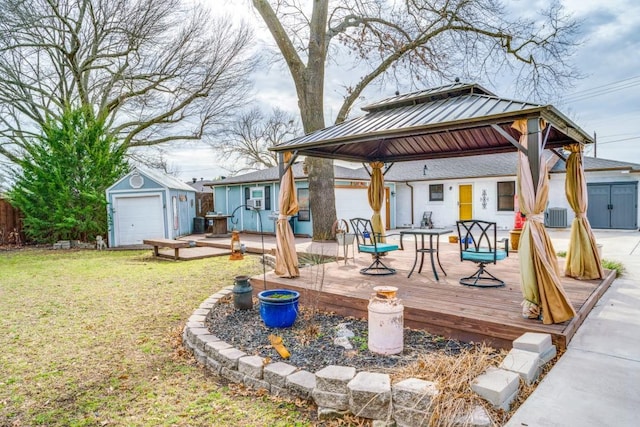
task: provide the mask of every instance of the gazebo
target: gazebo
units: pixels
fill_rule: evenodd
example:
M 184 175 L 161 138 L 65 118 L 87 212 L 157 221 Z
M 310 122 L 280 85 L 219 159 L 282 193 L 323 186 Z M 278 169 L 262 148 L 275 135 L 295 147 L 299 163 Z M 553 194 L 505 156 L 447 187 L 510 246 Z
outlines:
M 376 171 L 381 168 L 387 170 L 395 162 L 466 156 L 513 151 L 519 151 L 518 179 L 517 184 L 520 210 L 528 216 L 520 245 L 520 282 L 524 298 L 524 316 L 541 320 L 546 324 L 565 322 L 576 315 L 562 288 L 556 255 L 544 228 L 543 213 L 546 206 L 548 187 L 547 169 L 542 156 L 543 149 L 550 150 L 568 163 L 567 196 L 576 214 L 565 275 L 582 279 L 604 279 L 593 235 L 586 219 L 586 188 L 582 168 L 582 150 L 585 145 L 593 143 L 592 138 L 553 106 L 501 98 L 477 84 L 454 83 L 449 85 L 391 97 L 363 108 L 365 115 L 274 146 L 272 150 L 279 153 L 291 153 L 290 162 L 300 155 L 360 162 Z M 566 151 L 571 153 L 568 160 L 565 156 Z

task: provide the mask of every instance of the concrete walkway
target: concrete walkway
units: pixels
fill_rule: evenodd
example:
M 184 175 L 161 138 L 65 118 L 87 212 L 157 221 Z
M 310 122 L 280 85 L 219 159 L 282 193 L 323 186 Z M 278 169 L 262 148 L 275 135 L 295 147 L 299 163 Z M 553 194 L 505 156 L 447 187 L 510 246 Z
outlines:
M 571 427 L 640 426 L 640 233 L 636 231 L 596 231 L 596 241 L 603 245 L 603 258 L 622 262 L 627 272 L 622 277 L 617 279 L 591 312 L 570 343 L 568 349 L 527 400 L 516 412 L 505 426 L 512 427 L 550 427 L 554 426 Z M 557 251 L 566 249 L 569 235 L 567 231 L 548 230 Z

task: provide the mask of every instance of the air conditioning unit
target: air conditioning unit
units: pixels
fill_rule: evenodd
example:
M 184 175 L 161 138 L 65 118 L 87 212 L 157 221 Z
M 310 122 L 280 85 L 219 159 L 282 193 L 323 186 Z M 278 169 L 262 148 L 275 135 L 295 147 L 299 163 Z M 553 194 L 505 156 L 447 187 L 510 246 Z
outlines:
M 263 199 L 249 199 L 247 204 L 249 208 L 256 209 L 254 210 L 263 209 L 264 201 Z
M 567 208 L 549 208 L 546 213 L 545 218 L 545 226 L 552 228 L 567 228 Z

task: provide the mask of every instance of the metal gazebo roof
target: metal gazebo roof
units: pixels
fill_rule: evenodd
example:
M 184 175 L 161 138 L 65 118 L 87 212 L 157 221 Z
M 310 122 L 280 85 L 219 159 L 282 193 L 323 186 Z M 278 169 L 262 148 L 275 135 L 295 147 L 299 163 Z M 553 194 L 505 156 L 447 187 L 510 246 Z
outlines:
M 574 143 L 592 143 L 593 139 L 579 127 L 551 105 L 542 105 L 500 98 L 476 84 L 455 83 L 450 85 L 392 97 L 363 108 L 367 114 L 277 145 L 270 149 L 277 152 L 292 151 L 300 155 L 363 162 L 381 161 L 388 162 L 454 157 L 515 151 L 520 134 L 510 126 L 518 119 L 544 119 L 549 127 L 543 132 L 546 141 L 545 148 L 551 149 Z

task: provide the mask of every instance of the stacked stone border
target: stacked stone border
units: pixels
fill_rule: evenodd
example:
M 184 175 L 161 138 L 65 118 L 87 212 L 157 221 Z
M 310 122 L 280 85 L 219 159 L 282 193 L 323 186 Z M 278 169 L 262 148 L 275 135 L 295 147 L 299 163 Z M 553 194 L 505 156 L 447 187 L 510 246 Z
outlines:
M 238 383 L 257 390 L 264 389 L 272 395 L 291 399 L 301 398 L 313 401 L 318 406 L 318 418 L 325 419 L 350 414 L 374 420 L 374 426 L 396 426 L 401 427 L 426 426 L 431 415 L 431 401 L 439 392 L 435 383 L 415 378 L 406 379 L 392 384 L 388 374 L 365 372 L 359 372 L 353 367 L 330 365 L 313 373 L 283 362 L 268 363 L 263 357 L 248 354 L 219 339 L 206 328 L 205 319 L 209 312 L 223 298 L 233 293 L 231 285 L 212 295 L 195 310 L 186 323 L 183 333 L 183 346 L 207 369 L 234 383 Z M 498 368 L 490 368 L 471 382 L 470 388 L 494 407 L 508 411 L 519 390 L 521 382 L 530 384 L 536 381 L 544 365 L 555 357 L 556 351 L 549 334 L 525 333 L 513 342 L 513 349 L 507 354 Z M 471 413 L 457 421 L 456 425 L 475 426 L 492 426 L 490 418 L 482 406 L 477 406 Z

